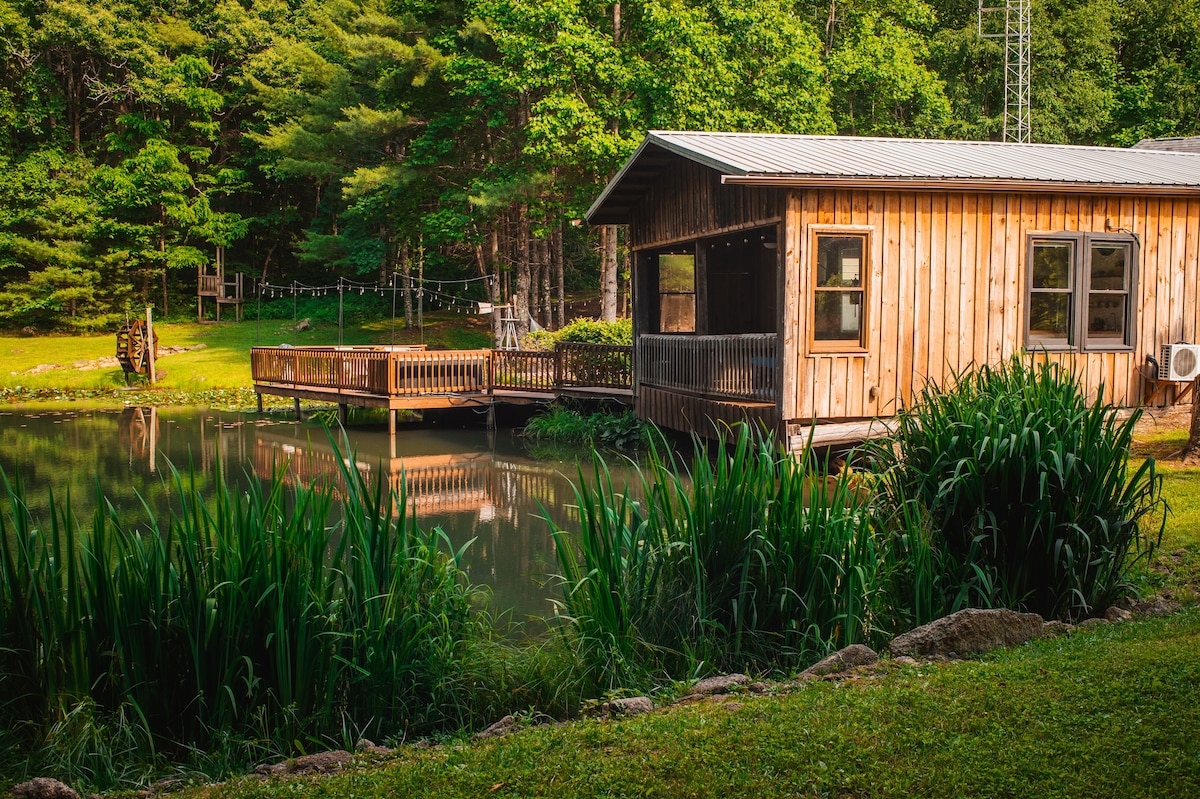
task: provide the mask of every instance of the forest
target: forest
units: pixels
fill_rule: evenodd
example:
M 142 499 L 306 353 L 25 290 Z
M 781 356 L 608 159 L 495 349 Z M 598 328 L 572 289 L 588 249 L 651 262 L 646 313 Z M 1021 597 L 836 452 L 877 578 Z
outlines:
M 619 228 L 581 225 L 582 213 L 648 129 L 684 129 L 986 139 L 1001 138 L 1004 99 L 1004 42 L 978 37 L 976 3 L 963 0 L 381 0 L 0 0 L 0 327 L 31 332 L 110 329 L 127 311 L 151 304 L 162 317 L 194 315 L 197 271 L 222 259 L 227 272 L 243 272 L 264 296 L 273 285 L 398 285 L 409 318 L 417 279 L 447 281 L 440 291 L 465 301 L 515 299 L 517 319 L 555 327 L 564 321 L 564 292 L 600 294 L 604 317 L 617 315 L 627 264 Z M 1031 133 L 1034 141 L 1129 146 L 1142 138 L 1200 133 L 1200 0 L 1033 0 Z

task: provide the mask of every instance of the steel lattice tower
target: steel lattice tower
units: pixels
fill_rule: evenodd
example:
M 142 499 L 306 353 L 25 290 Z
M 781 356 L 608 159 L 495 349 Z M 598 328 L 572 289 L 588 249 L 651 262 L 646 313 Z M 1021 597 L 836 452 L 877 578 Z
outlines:
M 1005 42 L 1005 102 L 1004 141 L 1027 143 L 1030 141 L 1030 39 L 1031 21 L 1030 0 L 1006 0 L 1004 6 L 989 7 L 984 5 L 984 0 L 979 0 L 978 33 L 981 38 L 1003 38 Z M 1000 12 L 1004 15 L 1003 33 L 998 30 L 1000 26 L 994 23 Z M 985 18 L 991 23 L 985 26 Z

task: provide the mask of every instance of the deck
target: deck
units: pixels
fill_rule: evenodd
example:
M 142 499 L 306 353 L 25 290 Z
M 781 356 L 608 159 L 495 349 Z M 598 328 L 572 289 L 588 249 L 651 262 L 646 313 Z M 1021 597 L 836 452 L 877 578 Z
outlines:
M 462 350 L 430 351 L 420 346 L 342 347 L 254 347 L 251 351 L 252 376 L 260 404 L 263 394 L 334 403 L 344 410 L 348 406 L 415 410 L 542 402 L 562 396 L 609 398 L 628 403 L 632 401 L 632 347 L 569 343 L 557 345 L 553 351 Z M 389 429 L 394 429 L 394 413 L 389 415 Z

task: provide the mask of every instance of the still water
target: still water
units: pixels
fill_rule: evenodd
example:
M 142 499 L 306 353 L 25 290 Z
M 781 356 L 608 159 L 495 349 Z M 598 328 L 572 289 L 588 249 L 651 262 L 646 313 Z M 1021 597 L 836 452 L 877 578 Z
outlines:
M 70 506 L 82 522 L 89 525 L 99 486 L 108 500 L 129 519 L 144 519 L 143 500 L 160 514 L 167 509 L 171 463 L 182 472 L 190 465 L 211 480 L 219 455 L 229 479 L 244 487 L 248 481 L 269 479 L 274 464 L 285 469 L 289 485 L 337 477 L 337 456 L 323 427 L 282 416 L 172 408 L 78 409 L 61 406 L 13 406 L 0 411 L 0 466 L 8 476 L 19 475 L 35 517 L 47 523 L 51 496 L 60 507 L 70 496 Z M 556 569 L 553 541 L 544 511 L 567 529 L 575 529 L 573 481 L 577 462 L 531 457 L 513 430 L 411 428 L 397 431 L 394 447 L 384 428 L 352 427 L 348 433 L 357 468 L 371 479 L 382 473 L 396 489 L 403 483 L 422 528 L 442 527 L 456 548 L 473 540 L 465 557 L 472 581 L 491 588 L 493 609 L 512 612 L 517 619 L 547 616 L 557 589 L 546 580 Z M 614 482 L 618 484 L 626 477 L 613 457 Z

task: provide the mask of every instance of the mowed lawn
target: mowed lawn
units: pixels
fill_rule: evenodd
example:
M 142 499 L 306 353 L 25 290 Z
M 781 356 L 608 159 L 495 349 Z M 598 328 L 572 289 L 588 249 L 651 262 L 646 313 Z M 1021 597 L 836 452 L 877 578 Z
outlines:
M 291 320 L 251 320 L 238 323 L 205 324 L 187 323 L 156 323 L 160 347 L 204 347 L 161 357 L 157 364 L 158 388 L 164 393 L 200 393 L 218 389 L 240 389 L 251 385 L 250 348 L 257 345 L 332 345 L 338 343 L 337 323 L 315 322 L 310 330 L 293 332 Z M 56 389 L 68 392 L 116 390 L 127 385 L 120 367 L 84 368 L 88 362 L 115 356 L 115 332 L 102 334 L 24 337 L 11 335 L 0 336 L 0 389 Z M 489 346 L 487 317 L 468 317 L 444 313 L 427 315 L 423 340 L 431 347 L 466 348 Z M 344 327 L 342 342 L 349 345 L 389 343 L 392 339 L 391 319 Z M 404 330 L 401 319 L 395 334 L 396 343 L 417 343 L 423 338 L 419 330 Z
M 1200 791 L 1200 614 L 1194 611 L 1171 617 L 1102 626 L 1061 639 L 1043 640 L 976 660 L 937 665 L 889 666 L 877 675 L 840 683 L 818 682 L 781 697 L 734 696 L 730 701 L 682 706 L 624 721 L 589 720 L 529 730 L 493 741 L 422 749 L 403 746 L 392 760 L 363 763 L 337 776 L 237 780 L 184 792 L 186 799 L 274 799 L 278 797 L 596 797 L 880 797 L 1198 797 Z

